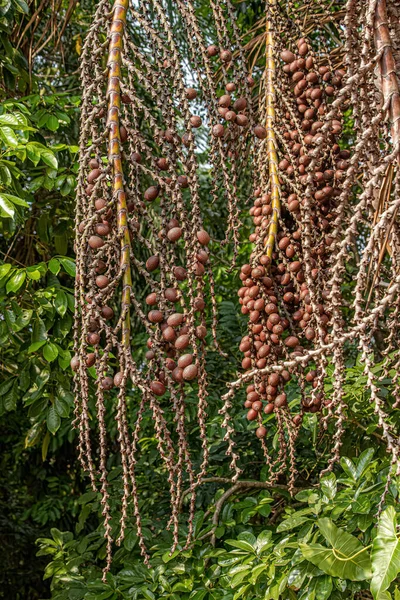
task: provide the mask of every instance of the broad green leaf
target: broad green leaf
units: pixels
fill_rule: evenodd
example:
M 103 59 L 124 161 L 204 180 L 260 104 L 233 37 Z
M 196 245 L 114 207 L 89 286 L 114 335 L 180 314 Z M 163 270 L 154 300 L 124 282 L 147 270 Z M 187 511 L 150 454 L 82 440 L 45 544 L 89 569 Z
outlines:
M 40 149 L 40 154 L 42 161 L 49 166 L 55 169 L 59 168 L 58 167 L 58 163 L 57 159 L 53 153 L 50 150 L 46 149 Z
M 58 350 L 56 345 L 51 342 L 47 342 L 43 347 L 42 351 L 44 357 L 48 362 L 52 362 L 57 358 L 58 354 Z
M 61 423 L 61 419 L 54 406 L 53 405 L 49 407 L 47 414 L 47 420 L 46 418 L 47 426 L 48 430 L 53 434 L 55 434 L 59 428 Z
M 46 123 L 46 127 L 50 130 L 52 131 L 56 131 L 59 127 L 59 122 L 57 118 L 53 115 L 50 115 L 47 119 Z
M 349 477 L 355 481 L 357 480 L 357 470 L 353 462 L 350 458 L 346 457 L 342 457 L 340 461 L 340 463 L 343 469 Z
M 18 384 L 17 380 L 14 380 L 14 384 L 4 396 L 4 406 L 7 411 L 12 411 L 16 409 L 16 406 L 18 398 Z
M 8 199 L 6 195 L 2 194 L 0 194 L 0 216 L 6 218 L 13 218 L 15 214 L 15 209 L 13 203 Z
M 279 524 L 277 528 L 277 532 L 282 532 L 291 530 L 302 525 L 306 522 L 310 520 L 309 516 L 302 514 L 298 514 L 294 513 L 294 514 L 290 516 Z
M 10 127 L 6 126 L 2 126 L 1 128 L 0 126 L 0 137 L 1 137 L 7 146 L 14 148 L 19 145 L 18 144 L 18 139 L 14 132 Z
M 24 282 L 26 278 L 26 271 L 22 269 L 16 271 L 8 281 L 6 285 L 6 289 L 7 293 L 14 292 L 14 293 L 18 291 L 20 289 Z
M 12 377 L 0 383 L 0 396 L 1 396 L 5 395 L 12 386 L 15 380 L 14 377 Z
M 57 258 L 53 258 L 49 261 L 48 266 L 49 270 L 55 275 L 57 275 L 60 270 L 60 263 Z
M 5 263 L 1 265 L 0 266 L 0 279 L 1 279 L 7 275 L 10 271 L 12 267 L 13 266 L 9 263 Z
M 394 507 L 390 506 L 381 514 L 378 524 L 377 534 L 373 541 L 371 554 L 372 568 L 371 592 L 376 600 L 379 594 L 387 590 L 390 584 L 397 576 L 400 571 L 400 543 L 397 534 L 397 522 L 396 513 Z
M 358 481 L 371 462 L 373 456 L 375 452 L 373 448 L 369 448 L 362 452 L 362 453 L 358 459 L 356 469 L 356 477 Z
M 17 118 L 13 115 L 9 114 L 3 114 L 1 115 L 0 116 L 0 125 L 7 125 L 18 126 L 19 122 Z
M 333 473 L 329 473 L 329 474 L 321 479 L 321 490 L 326 497 L 331 500 L 335 497 L 337 490 L 336 477 Z
M 54 300 L 54 304 L 57 311 L 62 317 L 65 315 L 68 306 L 66 293 L 61 290 L 57 290 L 56 296 Z
M 300 548 L 304 557 L 327 574 L 332 576 L 355 581 L 362 581 L 371 577 L 371 563 L 368 552 L 368 548 L 364 548 L 360 542 L 353 536 L 349 534 L 342 529 L 337 528 L 333 521 L 327 518 L 318 519 L 318 525 L 322 534 L 330 545 L 329 548 L 320 544 L 300 544 Z
M 75 261 L 69 258 L 65 257 L 59 257 L 58 259 L 67 273 L 71 276 L 74 277 L 76 276 L 76 268 Z

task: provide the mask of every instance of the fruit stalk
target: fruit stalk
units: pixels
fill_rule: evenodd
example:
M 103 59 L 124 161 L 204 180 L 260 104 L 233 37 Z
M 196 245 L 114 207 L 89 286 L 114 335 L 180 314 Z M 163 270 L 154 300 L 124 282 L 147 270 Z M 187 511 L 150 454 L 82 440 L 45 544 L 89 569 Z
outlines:
M 266 39 L 266 121 L 265 125 L 267 133 L 266 141 L 271 193 L 271 205 L 273 210 L 270 221 L 267 239 L 265 245 L 267 256 L 271 259 L 275 244 L 275 240 L 277 235 L 280 212 L 280 188 L 278 174 L 277 143 L 274 129 L 275 119 L 275 110 L 274 106 L 275 98 L 274 82 L 275 76 L 274 43 L 272 22 L 271 21 L 271 11 L 275 5 L 275 0 L 267 0 Z
M 132 284 L 130 258 L 131 243 L 127 221 L 127 209 L 126 194 L 124 190 L 124 179 L 121 152 L 120 114 L 121 108 L 121 89 L 120 85 L 121 75 L 123 34 L 126 26 L 127 12 L 130 0 L 116 0 L 114 7 L 110 32 L 110 40 L 108 58 L 108 66 L 109 70 L 107 91 L 108 103 L 108 117 L 107 124 L 109 128 L 109 162 L 112 167 L 112 176 L 113 196 L 117 201 L 117 218 L 118 230 L 121 236 L 121 267 L 123 271 L 122 312 L 123 317 L 122 326 L 122 343 L 125 348 L 130 348 L 130 297 Z
M 375 21 L 374 25 L 375 33 L 375 45 L 378 52 L 382 51 L 382 55 L 378 63 L 380 72 L 382 93 L 385 105 L 387 105 L 388 112 L 391 125 L 391 133 L 394 150 L 397 150 L 397 159 L 400 164 L 400 97 L 399 84 L 396 71 L 396 66 L 388 24 L 388 20 L 386 4 L 386 0 L 378 0 L 375 11 Z

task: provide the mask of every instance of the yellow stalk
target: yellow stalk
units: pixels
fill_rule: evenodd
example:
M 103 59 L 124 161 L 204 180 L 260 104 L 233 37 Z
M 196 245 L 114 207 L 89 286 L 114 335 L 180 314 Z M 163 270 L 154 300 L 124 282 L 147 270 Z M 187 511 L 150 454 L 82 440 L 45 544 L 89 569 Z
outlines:
M 117 197 L 117 215 L 118 231 L 123 233 L 121 240 L 121 266 L 124 270 L 123 279 L 122 304 L 122 311 L 127 310 L 122 326 L 122 342 L 125 347 L 130 347 L 130 315 L 129 310 L 131 289 L 132 283 L 130 261 L 130 251 L 131 245 L 127 221 L 127 208 L 126 195 L 124 189 L 124 179 L 121 155 L 120 120 L 121 98 L 121 90 L 120 86 L 122 58 L 122 47 L 123 35 L 126 24 L 127 12 L 130 0 L 115 0 L 111 27 L 108 60 L 109 73 L 107 90 L 108 106 L 109 146 L 109 161 L 112 166 L 113 184 L 113 195 Z
M 272 29 L 272 25 L 267 11 L 266 28 L 266 124 L 267 136 L 266 141 L 270 183 L 271 191 L 271 205 L 273 210 L 269 226 L 268 235 L 265 246 L 267 256 L 271 259 L 275 244 L 281 207 L 280 200 L 280 188 L 278 174 L 278 162 L 276 150 L 277 146 L 274 128 L 275 118 L 275 113 L 274 104 L 275 100 L 274 81 L 275 72 L 274 49 L 274 41 Z M 267 5 L 271 9 L 275 4 L 275 0 L 267 0 Z

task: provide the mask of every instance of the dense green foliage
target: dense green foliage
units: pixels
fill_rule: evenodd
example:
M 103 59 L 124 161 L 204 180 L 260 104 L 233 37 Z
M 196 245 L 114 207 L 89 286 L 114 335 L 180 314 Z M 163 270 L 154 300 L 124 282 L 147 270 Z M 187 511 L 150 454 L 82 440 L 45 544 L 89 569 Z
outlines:
M 332 431 L 319 432 L 316 415 L 306 416 L 298 442 L 296 494 L 292 499 L 286 491 L 284 477 L 275 488 L 266 487 L 262 452 L 242 409 L 243 398 L 239 396 L 233 417 L 246 485 L 231 489 L 229 468 L 218 410 L 225 383 L 234 377 L 239 361 L 238 342 L 245 328 L 236 299 L 237 276 L 229 272 L 229 250 L 219 247 L 211 248 L 216 268 L 220 342 L 229 356 L 227 360 L 210 350 L 208 361 L 210 376 L 208 436 L 211 454 L 209 478 L 198 491 L 194 547 L 169 554 L 171 536 L 166 527 L 169 518 L 168 489 L 163 466 L 158 454 L 150 412 L 145 414 L 141 439 L 138 477 L 145 536 L 152 555 L 151 570 L 142 565 L 133 524 L 128 530 L 122 548 L 116 548 L 114 563 L 106 584 L 101 583 L 101 570 L 105 553 L 99 499 L 87 486 L 77 462 L 72 421 L 71 358 L 74 272 L 73 215 L 80 96 L 77 67 L 81 42 L 88 26 L 91 7 L 60 2 L 55 17 L 52 3 L 26 5 L 23 0 L 0 1 L 1 90 L 0 99 L 0 416 L 1 479 L 0 486 L 0 534 L 2 553 L 0 596 L 9 600 L 47 598 L 71 600 L 134 599 L 231 600 L 246 598 L 321 600 L 372 597 L 376 600 L 399 599 L 400 546 L 397 535 L 398 487 L 391 485 L 378 526 L 375 516 L 390 464 L 365 387 L 365 378 L 355 350 L 349 347 L 346 392 L 348 414 L 341 466 L 320 482 L 318 473 L 326 464 Z M 117 504 L 121 495 L 120 466 L 112 454 L 108 465 L 112 502 Z M 238 3 L 243 25 L 250 28 L 259 13 L 261 2 Z M 186 408 L 192 417 L 189 437 L 194 456 L 201 460 L 194 402 Z M 207 227 L 222 238 L 223 224 L 218 212 L 206 206 Z M 112 400 L 108 406 L 109 445 L 112 451 L 115 434 Z M 271 415 L 264 419 L 269 429 L 267 444 L 278 445 Z M 138 401 L 133 393 L 129 400 L 129 420 L 134 424 Z M 55 34 L 31 61 L 31 51 L 56 28 Z M 182 540 L 186 531 L 187 495 L 182 508 Z M 206 170 L 202 179 L 204 198 L 210 185 Z M 290 402 L 299 403 L 296 386 L 290 389 Z M 383 398 L 389 396 L 382 378 L 380 392 Z M 39 25 L 29 19 L 39 9 Z M 136 290 L 137 297 L 145 297 L 147 290 Z M 244 257 L 250 248 L 245 243 L 241 250 Z

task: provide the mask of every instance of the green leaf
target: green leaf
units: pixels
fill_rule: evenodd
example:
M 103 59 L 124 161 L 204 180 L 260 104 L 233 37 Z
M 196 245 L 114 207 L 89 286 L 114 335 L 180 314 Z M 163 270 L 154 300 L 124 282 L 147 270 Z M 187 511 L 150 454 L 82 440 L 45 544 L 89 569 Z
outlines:
M 14 292 L 14 293 L 18 291 L 20 289 L 24 282 L 26 278 L 26 271 L 22 269 L 16 271 L 8 281 L 6 285 L 6 289 L 7 293 Z
M 61 423 L 61 419 L 54 406 L 53 405 L 49 407 L 47 414 L 47 420 L 46 418 L 47 426 L 48 430 L 54 435 L 57 431 L 59 428 Z
M 50 150 L 46 149 L 40 149 L 40 156 L 44 163 L 53 168 L 56 169 L 58 168 L 58 163 L 57 159 L 53 153 Z
M 43 346 L 43 350 L 42 350 L 44 358 L 49 362 L 53 361 L 57 358 L 58 354 L 58 350 L 56 345 L 50 342 L 48 342 Z
M 380 593 L 388 589 L 389 585 L 397 576 L 400 571 L 400 543 L 397 536 L 397 522 L 396 513 L 394 507 L 390 506 L 381 514 L 378 524 L 377 534 L 373 541 L 371 554 L 372 568 L 371 592 L 376 600 Z
M 9 263 L 5 263 L 1 265 L 0 266 L 0 279 L 1 279 L 7 275 L 10 271 L 12 267 L 13 266 Z
M 294 514 L 290 516 L 279 524 L 277 528 L 277 532 L 282 532 L 291 530 L 302 525 L 306 522 L 310 520 L 310 517 L 306 515 L 294 513 Z
M 18 139 L 15 134 L 13 130 L 9 127 L 7 126 L 2 126 L 4 127 L 0 127 L 0 136 L 3 140 L 7 146 L 14 148 L 19 145 L 18 144 Z
M 19 122 L 17 118 L 13 115 L 9 114 L 2 114 L 4 115 L 0 115 L 0 125 L 9 125 L 18 126 Z
M 59 257 L 58 261 L 59 260 L 65 270 L 70 276 L 75 277 L 76 275 L 76 268 L 75 261 L 69 258 L 65 257 Z
M 59 273 L 61 266 L 60 268 L 60 263 L 57 258 L 53 258 L 49 261 L 48 266 L 49 270 L 55 275 L 56 275 Z
M 13 385 L 4 397 L 4 406 L 7 411 L 11 411 L 16 409 L 16 406 L 18 398 L 18 384 L 17 380 L 15 380 Z
M 0 216 L 4 218 L 13 218 L 15 213 L 15 209 L 14 206 L 9 200 L 6 195 L 2 194 L 0 194 Z
M 1 396 L 5 395 L 12 386 L 15 380 L 14 377 L 12 377 L 0 383 L 0 396 Z
M 335 497 L 337 490 L 336 477 L 333 473 L 329 473 L 329 474 L 321 479 L 321 490 L 326 497 L 331 500 Z
M 332 576 L 355 581 L 362 581 L 371 577 L 371 564 L 368 551 L 355 537 L 340 529 L 328 518 L 323 518 L 318 520 L 318 525 L 322 534 L 330 545 L 330 548 L 317 544 L 299 544 L 300 548 L 304 557 L 327 574 Z
M 56 131 L 59 127 L 59 122 L 57 118 L 53 115 L 50 115 L 47 119 L 46 123 L 46 127 L 50 130 L 52 131 Z
M 61 290 L 58 290 L 56 296 L 54 300 L 54 304 L 57 311 L 62 317 L 64 316 L 67 310 L 68 305 L 67 301 L 67 297 L 65 293 Z
M 29 13 L 29 8 L 27 4 L 24 0 L 14 0 L 14 3 L 18 11 L 24 13 L 28 15 Z

